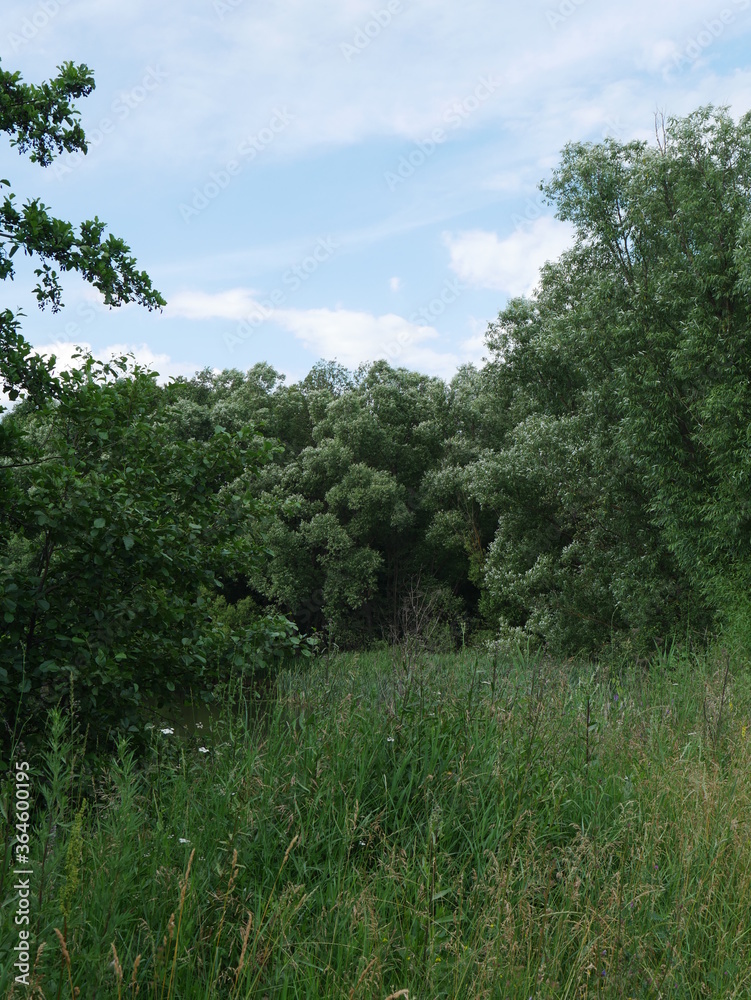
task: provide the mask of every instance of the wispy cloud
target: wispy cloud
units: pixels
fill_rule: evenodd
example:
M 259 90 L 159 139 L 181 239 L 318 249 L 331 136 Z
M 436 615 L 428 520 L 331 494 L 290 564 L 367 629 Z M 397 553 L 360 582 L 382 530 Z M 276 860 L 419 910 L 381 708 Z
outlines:
M 223 319 L 239 321 L 254 311 L 258 304 L 257 294 L 250 289 L 242 288 L 235 288 L 215 293 L 209 293 L 201 291 L 180 291 L 171 296 L 165 312 L 168 317 L 192 320 Z
M 4 0 L 0 50 L 4 66 L 38 82 L 66 59 L 86 62 L 96 71 L 97 91 L 82 103 L 83 123 L 93 137 L 90 153 L 80 165 L 63 157 L 57 177 L 15 159 L 14 185 L 20 196 L 42 194 L 63 216 L 78 219 L 97 214 L 127 240 L 170 303 L 163 316 L 146 317 L 136 308 L 108 314 L 71 295 L 63 317 L 37 313 L 32 302 L 23 324 L 35 343 L 83 339 L 96 345 L 147 341 L 156 366 L 235 364 L 265 356 L 281 370 L 332 353 L 349 363 L 381 356 L 438 373 L 482 351 L 482 328 L 511 295 L 532 291 L 542 262 L 557 257 L 569 238 L 537 200 L 536 184 L 548 174 L 568 140 L 653 138 L 652 114 L 657 109 L 679 116 L 704 103 L 729 103 L 735 115 L 751 108 L 751 72 L 741 44 L 751 31 L 751 0 L 634 0 L 629 5 L 557 0 L 500 5 L 492 0 L 319 0 L 261 4 L 248 0 L 169 0 L 110 5 L 97 0 Z M 314 241 L 330 232 L 338 243 L 319 270 Z M 475 92 L 482 77 L 493 82 L 486 95 Z M 467 288 L 452 302 L 454 279 Z M 230 358 L 226 336 L 240 341 Z
M 393 363 L 448 376 L 464 358 L 452 350 L 440 350 L 436 342 L 441 340 L 438 331 L 417 314 L 411 320 L 393 313 L 378 315 L 356 310 L 321 308 L 307 309 L 269 306 L 252 290 L 238 288 L 221 293 L 185 292 L 173 296 L 169 309 L 171 316 L 194 320 L 222 319 L 241 323 L 257 316 L 260 323 L 274 325 L 292 334 L 301 345 L 315 356 L 330 359 L 335 358 L 347 366 L 355 367 L 361 363 L 383 358 Z M 251 340 L 256 333 L 255 324 L 249 324 L 247 335 L 227 334 L 227 345 L 231 351 L 240 351 L 243 343 Z
M 196 163 L 202 172 L 228 160 L 246 135 L 265 126 L 269 107 L 291 105 L 297 117 L 295 128 L 274 144 L 274 156 L 335 143 L 350 145 L 374 136 L 401 136 L 410 141 L 422 140 L 443 123 L 446 108 L 471 92 L 480 73 L 493 73 L 499 81 L 499 100 L 488 103 L 467 127 L 480 127 L 490 120 L 509 122 L 547 105 L 556 94 L 588 102 L 597 97 L 597 85 L 614 71 L 632 76 L 630 99 L 651 93 L 652 83 L 635 72 L 662 73 L 667 58 L 707 31 L 703 22 L 715 22 L 727 6 L 734 19 L 723 27 L 722 40 L 749 30 L 742 13 L 746 0 L 728 0 L 709 13 L 704 0 L 667 0 L 660 4 L 636 0 L 627 7 L 539 2 L 504 8 L 502 17 L 492 0 L 456 5 L 436 0 L 400 6 L 372 43 L 359 49 L 357 58 L 342 58 L 341 44 L 351 44 L 375 20 L 373 13 L 389 5 L 357 0 L 324 0 L 313 6 L 297 0 L 275 5 L 241 2 L 221 18 L 209 3 L 166 1 L 158 6 L 135 0 L 126 7 L 79 2 L 59 5 L 59 13 L 16 50 L 13 46 L 29 16 L 29 4 L 12 0 L 3 12 L 7 31 L 0 39 L 2 55 L 27 60 L 49 43 L 56 53 L 81 51 L 81 41 L 95 30 L 112 68 L 99 74 L 125 88 L 134 83 L 117 69 L 125 51 L 148 66 L 158 60 L 170 78 L 158 100 L 141 109 L 132 127 L 148 140 L 146 149 L 179 172 Z M 548 20 L 562 6 L 573 12 L 551 31 Z

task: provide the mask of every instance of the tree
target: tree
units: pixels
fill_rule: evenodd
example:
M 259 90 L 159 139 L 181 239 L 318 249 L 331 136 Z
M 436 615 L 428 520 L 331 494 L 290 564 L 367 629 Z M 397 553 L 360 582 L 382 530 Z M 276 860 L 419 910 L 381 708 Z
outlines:
M 575 245 L 543 270 L 538 291 L 531 299 L 512 301 L 489 331 L 496 377 L 511 409 L 512 427 L 498 452 L 476 471 L 477 495 L 498 509 L 501 523 L 487 561 L 488 594 L 499 620 L 567 648 L 592 647 L 607 640 L 612 630 L 641 631 L 644 642 L 735 616 L 749 620 L 748 595 L 751 582 L 751 504 L 748 429 L 751 424 L 751 331 L 748 294 L 751 289 L 751 114 L 734 122 L 727 110 L 708 107 L 657 128 L 657 142 L 570 143 L 544 191 L 560 218 L 575 225 Z
M 134 300 L 150 310 L 166 304 L 161 295 L 153 288 L 147 273 L 138 270 L 127 243 L 111 235 L 104 238 L 105 225 L 96 217 L 80 224 L 78 228 L 53 216 L 39 199 L 29 200 L 18 209 L 13 192 L 5 193 L 0 209 L 0 279 L 14 279 L 14 256 L 20 250 L 39 259 L 40 265 L 34 272 L 39 280 L 34 290 L 40 309 L 48 305 L 56 312 L 63 305 L 59 272 L 77 271 L 102 293 L 105 303 L 113 308 Z M 19 75 L 0 68 L 0 129 L 10 136 L 10 142 L 42 167 L 48 167 L 57 154 L 88 149 L 73 101 L 91 93 L 95 85 L 89 67 L 68 62 L 58 67 L 58 76 L 40 85 L 24 84 Z M 34 353 L 21 334 L 17 315 L 7 308 L 0 313 L 0 380 L 12 400 L 23 394 L 37 401 L 62 392 L 67 381 L 53 377 L 54 358 L 46 361 Z M 0 187 L 10 188 L 10 181 L 2 179 Z
M 0 696 L 8 723 L 21 703 L 28 723 L 73 689 L 77 707 L 96 732 L 136 726 L 145 705 L 190 690 L 207 694 L 238 656 L 238 667 L 249 657 L 254 638 L 264 638 L 250 630 L 227 631 L 211 615 L 222 577 L 250 571 L 263 557 L 264 545 L 256 529 L 259 505 L 250 497 L 249 482 L 272 448 L 246 428 L 232 434 L 216 426 L 206 442 L 176 438 L 166 414 L 165 391 L 156 386 L 153 373 L 124 366 L 120 379 L 99 379 L 92 362 L 89 381 L 64 394 L 58 404 L 32 408 L 25 402 L 5 419 L 16 429 L 24 447 L 23 461 L 4 467 L 2 524 L 5 544 L 0 554 Z M 277 629 L 287 622 L 265 623 Z
M 721 617 L 729 608 L 747 615 L 751 570 L 751 464 L 748 457 L 748 429 L 751 422 L 751 252 L 751 113 L 734 122 L 727 109 L 706 107 L 683 119 L 671 119 L 658 135 L 656 148 L 640 144 L 600 149 L 568 148 L 548 188 L 561 216 L 577 227 L 577 246 L 600 258 L 595 294 L 606 309 L 605 280 L 612 290 L 608 319 L 620 309 L 617 323 L 607 322 L 618 358 L 609 381 L 619 411 L 618 449 L 632 457 L 650 501 L 650 511 L 667 545 L 691 583 Z
M 358 646 L 398 631 L 404 599 L 415 592 L 415 580 L 441 619 L 468 617 L 475 608 L 483 542 L 492 537 L 492 528 L 459 482 L 485 428 L 485 411 L 492 410 L 492 399 L 476 400 L 478 373 L 467 371 L 450 390 L 442 381 L 377 362 L 350 373 L 334 362 L 319 362 L 300 383 L 289 388 L 271 367 L 260 363 L 247 372 L 205 373 L 171 384 L 169 416 L 181 436 L 201 438 L 218 422 L 231 431 L 250 421 L 278 440 L 280 447 L 254 480 L 254 495 L 273 509 L 263 530 L 272 558 L 252 575 L 223 581 L 228 604 L 237 607 L 250 600 L 257 606 L 277 606 L 304 628 L 316 627 L 341 646 Z M 471 566 L 475 583 L 466 579 Z
M 444 618 L 461 616 L 464 597 L 469 597 L 462 572 L 465 567 L 442 537 L 439 525 L 429 540 L 427 530 L 434 518 L 438 493 L 428 478 L 442 462 L 452 417 L 446 385 L 440 380 L 377 362 L 348 375 L 330 364 L 319 364 L 300 384 L 311 421 L 310 444 L 289 454 L 285 463 L 267 467 L 258 479 L 271 498 L 286 501 L 269 529 L 269 542 L 276 554 L 258 587 L 295 616 L 310 617 L 341 645 L 356 646 L 397 631 L 403 600 L 418 577 Z M 282 429 L 277 406 L 272 424 Z M 278 393 L 288 415 L 289 398 Z

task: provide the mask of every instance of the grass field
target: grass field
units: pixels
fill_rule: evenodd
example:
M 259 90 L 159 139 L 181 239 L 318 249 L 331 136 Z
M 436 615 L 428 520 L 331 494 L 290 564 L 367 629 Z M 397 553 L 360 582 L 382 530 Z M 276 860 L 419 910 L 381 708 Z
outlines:
M 13 983 L 15 959 L 12 779 L 3 781 L 4 852 L 0 996 L 16 997 L 130 998 L 184 1000 L 216 998 L 397 998 L 749 997 L 751 992 L 751 684 L 743 665 L 721 650 L 710 656 L 666 655 L 650 667 L 600 668 L 474 653 L 406 659 L 386 651 L 321 659 L 304 673 L 284 674 L 263 711 L 230 712 L 192 733 L 152 731 L 152 744 L 141 760 L 123 743 L 118 756 L 93 768 L 84 754 L 82 724 L 52 716 L 47 750 L 31 758 L 31 989 Z

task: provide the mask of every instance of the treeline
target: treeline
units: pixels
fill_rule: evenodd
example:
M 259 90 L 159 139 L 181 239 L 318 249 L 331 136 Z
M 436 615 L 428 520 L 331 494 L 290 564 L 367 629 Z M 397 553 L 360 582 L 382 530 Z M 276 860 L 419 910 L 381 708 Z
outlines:
M 398 639 L 415 623 L 405 619 L 429 610 L 433 631 L 439 622 L 440 641 L 449 644 L 478 616 L 482 590 L 481 573 L 485 547 L 492 540 L 495 523 L 492 513 L 484 511 L 468 489 L 466 471 L 497 435 L 493 399 L 483 395 L 483 374 L 467 366 L 450 383 L 378 362 L 350 373 L 334 362 L 321 362 L 297 385 L 288 386 L 271 365 L 258 364 L 245 374 L 229 370 L 215 376 L 208 370 L 191 380 L 178 379 L 167 388 L 169 419 L 185 438 L 208 439 L 217 425 L 234 432 L 250 422 L 281 445 L 254 480 L 254 498 L 267 511 L 263 532 L 272 557 L 256 570 L 224 582 L 227 600 L 241 602 L 249 611 L 272 604 L 291 617 L 301 628 L 315 629 L 340 648 L 356 648 L 380 639 Z
M 217 612 L 236 621 L 274 606 L 305 631 L 313 629 L 339 648 L 356 649 L 381 640 L 398 641 L 429 625 L 430 642 L 449 648 L 459 643 L 500 638 L 543 645 L 556 654 L 592 653 L 615 641 L 644 654 L 656 643 L 709 623 L 711 617 L 662 539 L 629 462 L 617 459 L 607 413 L 592 399 L 588 411 L 576 413 L 587 383 L 576 376 L 582 360 L 557 349 L 546 360 L 538 337 L 512 342 L 512 326 L 521 310 L 532 313 L 531 302 L 512 303 L 493 328 L 496 359 L 481 369 L 464 366 L 449 383 L 378 362 L 350 372 L 333 362 L 317 364 L 302 382 L 291 386 L 267 363 L 246 371 L 205 372 L 192 379 L 178 379 L 166 388 L 168 422 L 183 439 L 208 442 L 219 426 L 233 434 L 249 424 L 277 443 L 270 459 L 253 477 L 252 494 L 263 514 L 262 531 L 270 558 L 237 576 L 225 576 Z
M 301 636 L 349 650 L 418 633 L 434 647 L 494 639 L 538 645 L 557 655 L 597 654 L 606 647 L 641 656 L 672 640 L 729 628 L 746 643 L 751 577 L 751 182 L 751 115 L 736 123 L 726 110 L 707 108 L 657 129 L 657 142 L 571 144 L 543 191 L 559 217 L 575 227 L 572 248 L 543 269 L 536 295 L 511 301 L 487 331 L 488 364 L 462 367 L 449 383 L 377 362 L 349 372 L 334 362 L 320 362 L 299 384 L 289 386 L 270 365 L 199 375 L 161 387 L 143 370 L 87 365 L 56 398 L 30 396 L 2 421 L 1 691 L 10 710 L 24 697 L 36 710 L 64 695 L 71 678 L 89 707 L 131 725 L 145 699 L 200 683 L 205 691 L 229 669 L 312 648 Z
M 312 625 L 349 648 L 406 628 L 403 610 L 418 599 L 445 623 L 445 638 L 456 640 L 459 625 L 482 635 L 536 642 L 559 654 L 593 653 L 610 644 L 645 654 L 661 643 L 725 626 L 745 632 L 751 566 L 751 365 L 749 307 L 751 288 L 751 115 L 736 123 L 725 109 L 704 108 L 686 118 L 657 123 L 656 142 L 570 144 L 543 191 L 560 218 L 575 228 L 573 247 L 543 269 L 536 295 L 511 301 L 488 330 L 489 363 L 480 371 L 465 366 L 448 384 L 378 362 L 354 372 L 321 363 L 299 385 L 289 387 L 266 365 L 177 383 L 169 388 L 186 436 L 215 424 L 237 428 L 250 419 L 284 446 L 258 476 L 255 496 L 273 510 L 266 537 L 274 556 L 261 572 L 233 582 L 235 593 L 260 604 L 269 601 L 303 625 Z

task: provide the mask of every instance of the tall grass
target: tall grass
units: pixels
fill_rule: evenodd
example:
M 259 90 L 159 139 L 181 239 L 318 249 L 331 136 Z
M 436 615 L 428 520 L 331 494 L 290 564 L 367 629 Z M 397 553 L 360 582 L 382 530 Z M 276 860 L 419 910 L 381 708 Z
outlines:
M 668 654 L 645 670 L 554 664 L 541 659 L 501 660 L 467 651 L 462 654 L 397 660 L 388 653 L 343 655 L 298 674 L 283 674 L 264 713 L 234 712 L 192 737 L 154 731 L 151 750 L 140 760 L 126 742 L 97 769 L 85 760 L 80 734 L 66 720 L 53 716 L 48 751 L 32 762 L 37 793 L 33 856 L 36 889 L 33 956 L 40 945 L 33 990 L 13 986 L 12 958 L 2 953 L 0 995 L 10 997 L 139 997 L 157 1000 L 225 998 L 409 998 L 744 997 L 751 994 L 751 685 L 741 666 L 722 653 L 701 658 Z M 14 944 L 12 875 L 5 871 L 1 941 Z M 69 846 L 83 823 L 80 861 L 72 880 Z

